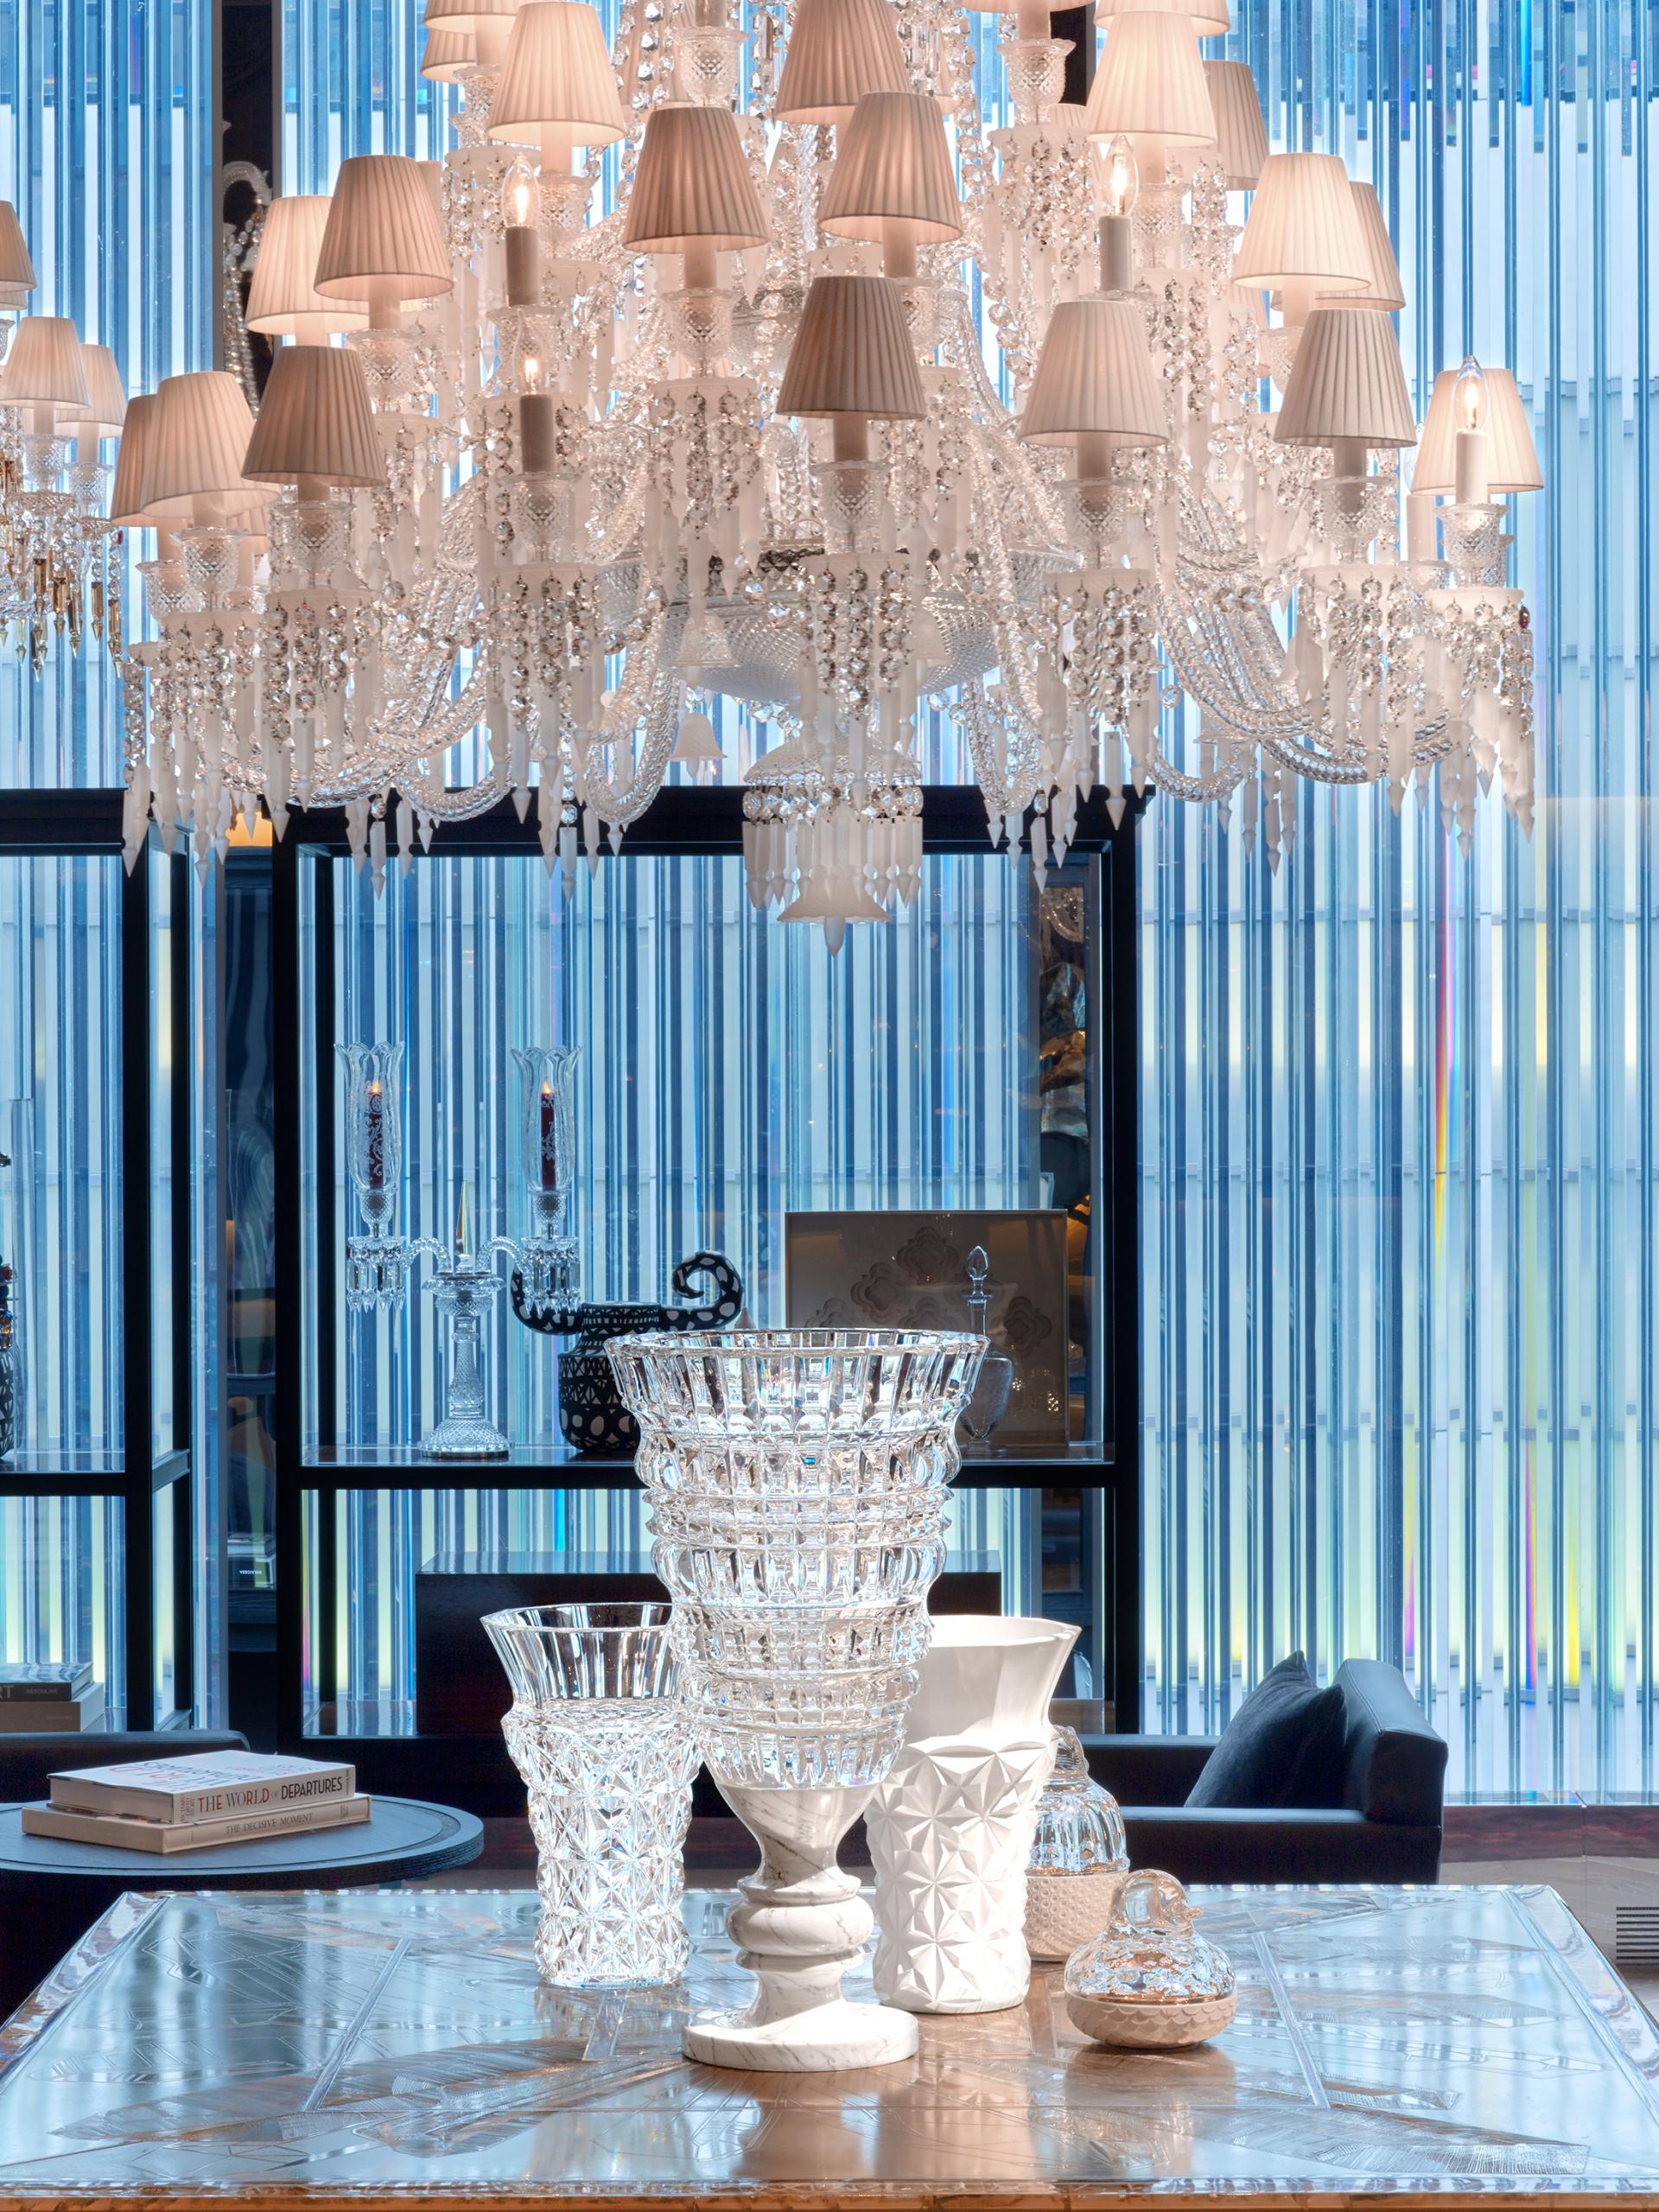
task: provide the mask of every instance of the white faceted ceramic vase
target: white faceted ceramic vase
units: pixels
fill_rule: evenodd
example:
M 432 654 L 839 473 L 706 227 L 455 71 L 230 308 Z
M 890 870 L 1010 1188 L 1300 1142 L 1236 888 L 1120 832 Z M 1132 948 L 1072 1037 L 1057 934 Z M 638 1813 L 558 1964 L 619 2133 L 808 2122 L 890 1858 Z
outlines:
M 889 2005 L 915 2013 L 968 2013 L 1006 2009 L 1024 2000 L 1031 1962 L 1025 1936 L 1027 1875 L 1041 1792 L 1051 1771 L 1056 1745 L 1047 1709 L 1077 1633 L 1075 1627 L 1039 1618 L 948 1615 L 935 1620 L 903 1746 L 866 1815 L 875 1878 L 877 1937 L 873 1971 L 877 1994 Z

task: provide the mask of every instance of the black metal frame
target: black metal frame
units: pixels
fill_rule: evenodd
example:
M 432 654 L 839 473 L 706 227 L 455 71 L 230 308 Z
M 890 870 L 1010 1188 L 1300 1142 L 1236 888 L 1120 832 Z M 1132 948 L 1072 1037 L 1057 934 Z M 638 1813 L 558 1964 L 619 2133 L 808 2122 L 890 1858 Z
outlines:
M 156 1053 L 154 950 L 150 929 L 150 868 L 161 849 L 154 839 L 123 881 L 119 913 L 120 1181 L 123 1243 L 118 1324 L 123 1332 L 122 1465 L 118 1473 L 0 1465 L 0 1497 L 119 1497 L 123 1503 L 123 1587 L 127 1726 L 143 1729 L 156 1725 L 156 1498 L 170 1489 L 174 1508 L 175 1698 L 165 1724 L 185 1725 L 194 1700 L 195 1500 L 188 1444 L 156 1452 L 154 1440 L 152 1262 L 157 1239 L 168 1242 L 173 1326 L 174 1404 L 188 1433 L 193 1403 L 194 1346 L 190 1309 L 194 1126 L 189 1083 L 193 938 L 187 855 L 181 850 L 168 860 L 170 983 L 168 1061 L 175 1075 L 165 1135 L 177 1198 L 169 1222 L 156 1221 L 151 1201 L 152 1078 Z M 88 790 L 0 791 L 0 857 L 120 856 L 124 792 Z
M 280 1748 L 351 1758 L 367 1787 L 390 1791 L 429 1787 L 439 1741 L 447 1796 L 486 1810 L 501 1747 L 461 1738 L 305 1733 L 305 1499 L 369 1490 L 633 1488 L 632 1459 L 597 1459 L 552 1448 L 531 1462 L 425 1462 L 413 1449 L 391 1459 L 325 1449 L 308 1464 L 300 1379 L 309 1366 L 320 1393 L 318 1434 L 333 1436 L 331 1345 L 340 1258 L 325 1209 L 308 1224 L 302 1200 L 302 1133 L 310 1120 L 319 1176 L 332 1182 L 334 1141 L 333 1084 L 307 1098 L 302 1068 L 332 1066 L 334 1024 L 331 963 L 319 960 L 308 997 L 315 1033 L 306 1052 L 300 873 L 308 855 L 344 856 L 350 849 L 342 812 L 317 810 L 297 815 L 273 853 L 271 929 L 276 1068 L 275 1396 L 277 1726 Z M 1106 1642 L 1118 1728 L 1138 1725 L 1139 1554 L 1136 1115 L 1135 832 L 1139 809 L 1130 808 L 1116 827 L 1100 798 L 1082 809 L 1073 853 L 1099 855 L 1101 900 L 1094 983 L 1098 1007 L 1103 1172 L 1092 1230 L 1096 1280 L 1108 1300 L 1102 1443 L 1039 1459 L 993 1454 L 964 1461 L 960 1485 L 1104 1491 L 1109 1503 L 1101 1587 L 1112 1611 Z M 654 855 L 736 855 L 741 852 L 741 791 L 685 786 L 664 789 L 606 865 Z M 975 789 L 945 785 L 925 790 L 922 836 L 926 853 L 986 853 L 989 849 L 983 802 Z M 505 801 L 472 820 L 438 827 L 430 858 L 492 855 L 540 857 L 536 834 Z M 332 1605 L 318 1613 L 320 1689 L 326 1702 L 335 1681 Z M 319 869 L 314 882 L 313 941 L 330 943 L 328 871 Z M 318 1586 L 334 1586 L 334 1515 L 319 1516 Z M 305 1299 L 307 1235 L 317 1239 L 310 1307 Z

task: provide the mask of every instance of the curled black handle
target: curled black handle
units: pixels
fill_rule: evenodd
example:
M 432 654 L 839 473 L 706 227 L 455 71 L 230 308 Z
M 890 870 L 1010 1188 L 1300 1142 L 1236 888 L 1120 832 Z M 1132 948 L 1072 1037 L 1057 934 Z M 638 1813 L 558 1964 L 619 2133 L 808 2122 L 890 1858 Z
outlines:
M 702 1251 L 681 1262 L 673 1272 L 672 1287 L 676 1298 L 687 1296 L 697 1277 L 706 1278 L 708 1302 L 695 1307 L 663 1308 L 660 1326 L 678 1331 L 698 1331 L 721 1328 L 735 1320 L 742 1309 L 743 1294 L 741 1279 L 733 1265 L 723 1255 Z
M 720 1328 L 734 1321 L 742 1310 L 743 1291 L 741 1278 L 731 1262 L 722 1255 L 704 1251 L 681 1261 L 672 1274 L 672 1289 L 677 1299 L 687 1296 L 700 1280 L 704 1282 L 706 1303 L 693 1306 L 629 1307 L 627 1319 L 613 1325 L 682 1332 Z M 515 1268 L 510 1279 L 510 1301 L 514 1316 L 531 1331 L 552 1336 L 582 1335 L 607 1309 L 602 1306 L 541 1306 L 529 1299 L 522 1271 Z

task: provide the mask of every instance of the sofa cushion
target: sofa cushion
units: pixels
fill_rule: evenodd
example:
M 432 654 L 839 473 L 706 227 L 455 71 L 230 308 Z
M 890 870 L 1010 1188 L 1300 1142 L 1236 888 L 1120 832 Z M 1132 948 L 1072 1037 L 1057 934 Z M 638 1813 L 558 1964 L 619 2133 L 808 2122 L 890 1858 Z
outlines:
M 1333 1808 L 1342 1805 L 1344 1787 L 1346 1716 L 1342 1692 L 1334 1685 L 1322 1692 L 1311 1679 L 1304 1655 L 1300 1650 L 1274 1667 L 1239 1707 L 1188 1795 L 1189 1807 L 1221 1808 Z

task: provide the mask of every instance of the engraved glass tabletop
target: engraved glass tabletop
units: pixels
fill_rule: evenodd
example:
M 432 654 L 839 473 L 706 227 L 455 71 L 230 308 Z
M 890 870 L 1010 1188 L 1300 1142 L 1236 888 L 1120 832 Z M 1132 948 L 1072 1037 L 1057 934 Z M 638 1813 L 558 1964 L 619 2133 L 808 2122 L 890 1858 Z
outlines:
M 687 2005 L 740 2001 L 747 1985 L 721 1928 L 727 1896 L 690 1893 L 691 1963 L 686 1986 L 644 1991 L 559 1992 L 539 1985 L 532 1952 L 533 1891 L 197 1895 L 123 1900 L 37 1999 L 0 2031 L 0 2206 L 106 2192 L 271 2196 L 286 2207 L 480 2195 L 609 2208 L 694 2195 L 831 2204 L 968 2190 L 976 2202 L 1224 2194 L 1238 2204 L 1294 2194 L 1570 2195 L 1575 2205 L 1659 2189 L 1659 2038 L 1647 2016 L 1548 1889 L 1195 1891 L 1205 1936 L 1230 1955 L 1239 1985 L 1236 2022 L 1210 2045 L 1173 2056 L 1109 2052 L 1089 2044 L 1067 2020 L 1058 1968 L 1038 1968 L 1027 2004 L 1007 2012 L 923 2021 L 917 2058 L 855 2073 L 748 2075 L 700 2069 L 678 2055 Z

